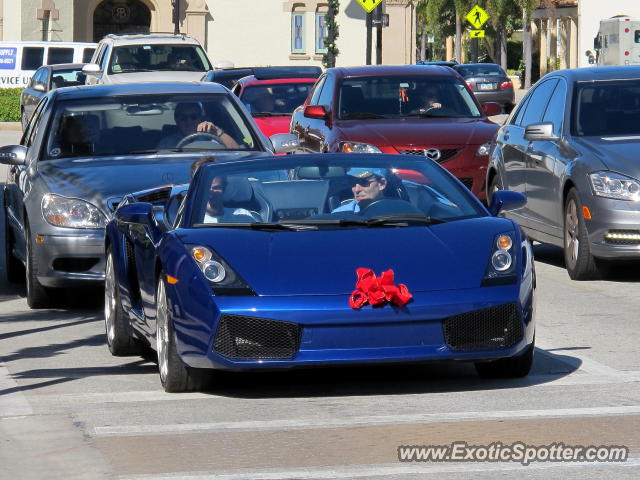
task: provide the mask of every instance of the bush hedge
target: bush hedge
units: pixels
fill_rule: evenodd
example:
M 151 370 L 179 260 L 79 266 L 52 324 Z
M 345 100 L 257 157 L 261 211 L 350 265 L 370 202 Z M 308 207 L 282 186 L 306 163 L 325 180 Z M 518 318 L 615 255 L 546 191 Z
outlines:
M 13 88 L 9 89 L 0 89 L 0 122 L 15 122 L 20 121 L 20 96 L 22 89 L 20 88 Z

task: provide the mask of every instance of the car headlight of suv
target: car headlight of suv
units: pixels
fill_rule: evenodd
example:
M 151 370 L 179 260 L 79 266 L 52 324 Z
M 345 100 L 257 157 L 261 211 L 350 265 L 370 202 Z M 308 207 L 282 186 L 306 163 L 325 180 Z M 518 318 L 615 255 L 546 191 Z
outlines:
M 50 224 L 56 227 L 90 229 L 105 228 L 107 219 L 99 209 L 90 203 L 80 199 L 74 198 L 69 198 L 53 194 L 45 194 L 42 200 L 41 207 L 44 219 Z
M 340 151 L 347 153 L 382 153 L 380 149 L 374 145 L 369 144 L 365 143 L 353 142 L 340 142 Z
M 478 147 L 475 154 L 477 156 L 487 156 L 490 154 L 491 148 L 491 142 L 486 142 Z
M 590 173 L 589 177 L 593 192 L 596 196 L 600 196 L 608 198 L 632 201 L 636 201 L 640 200 L 640 182 L 632 178 L 616 173 L 604 171 Z
M 509 232 L 496 235 L 494 238 L 492 251 L 481 286 L 486 286 L 503 285 L 515 283 L 517 279 L 516 270 L 516 251 L 514 245 L 515 232 Z
M 215 293 L 221 295 L 236 295 L 251 296 L 255 294 L 242 278 L 214 251 L 210 248 L 198 245 L 187 246 L 191 256 L 207 281 L 208 281 Z

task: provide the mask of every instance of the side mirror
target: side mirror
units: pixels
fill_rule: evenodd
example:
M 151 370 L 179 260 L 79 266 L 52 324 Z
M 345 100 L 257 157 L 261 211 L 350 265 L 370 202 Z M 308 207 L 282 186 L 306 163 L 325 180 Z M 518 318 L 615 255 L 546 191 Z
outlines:
M 502 109 L 501 105 L 495 102 L 485 102 L 487 103 L 482 103 L 482 108 L 484 112 L 487 116 L 491 116 L 498 115 L 502 113 Z
M 269 138 L 274 148 L 275 154 L 291 153 L 298 149 L 300 145 L 298 138 L 293 134 L 275 134 L 269 137 Z
M 90 63 L 85 65 L 84 65 L 82 69 L 82 72 L 87 75 L 96 75 L 96 76 L 102 73 L 101 68 L 98 64 Z
M 488 208 L 490 212 L 493 216 L 497 216 L 501 211 L 508 210 L 512 210 L 520 208 L 526 204 L 527 200 L 525 195 L 519 192 L 507 190 L 498 190 L 491 195 L 491 202 Z
M 166 217 L 165 208 L 163 205 L 152 205 L 152 212 L 153 218 L 157 226 L 162 229 L 166 231 L 169 227 L 169 225 Z
M 307 105 L 304 110 L 304 117 L 309 118 L 320 119 L 325 120 L 328 116 L 326 109 L 323 105 Z
M 544 122 L 529 125 L 525 127 L 524 138 L 529 141 L 552 141 L 559 140 L 559 137 L 554 134 L 553 129 L 553 122 Z
M 114 214 L 114 218 L 119 222 L 127 223 L 150 224 L 153 217 L 153 206 L 151 203 L 143 202 L 135 202 L 126 204 L 118 208 Z
M 13 165 L 25 165 L 26 161 L 27 147 L 20 145 L 8 145 L 0 147 L 0 164 Z

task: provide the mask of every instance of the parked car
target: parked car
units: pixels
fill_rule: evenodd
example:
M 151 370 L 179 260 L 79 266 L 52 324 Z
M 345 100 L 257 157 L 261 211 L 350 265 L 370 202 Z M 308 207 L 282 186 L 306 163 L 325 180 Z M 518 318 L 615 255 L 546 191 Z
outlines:
M 637 206 L 640 199 L 640 168 L 637 161 L 637 152 L 640 145 L 640 67 L 626 66 L 560 70 L 547 75 L 534 85 L 498 133 L 487 173 L 487 180 L 490 192 L 505 188 L 525 193 L 529 201 L 521 208 L 507 213 L 508 217 L 515 219 L 532 239 L 564 248 L 565 264 L 570 277 L 577 280 L 597 278 L 609 261 L 619 259 L 640 259 L 640 225 Z
M 253 75 L 254 69 L 253 67 L 234 67 L 232 68 L 216 68 L 207 72 L 202 76 L 201 81 L 206 82 L 215 82 L 221 84 L 230 89 L 232 88 L 239 79 L 246 76 Z
M 510 113 L 515 105 L 515 96 L 512 82 L 503 69 L 499 65 L 492 63 L 471 63 L 469 64 L 459 64 L 452 67 L 463 77 L 480 102 L 496 102 L 503 106 L 506 113 Z
M 83 85 L 87 76 L 82 72 L 83 64 L 57 64 L 43 66 L 36 70 L 33 76 L 26 87 L 21 91 L 20 103 L 21 121 L 24 130 L 34 110 L 41 99 L 47 92 L 56 88 Z
M 222 160 L 200 166 L 190 185 L 167 187 L 125 196 L 107 227 L 106 252 L 105 322 L 108 346 L 114 355 L 136 354 L 145 342 L 157 351 L 161 383 L 167 392 L 205 388 L 212 370 L 260 370 L 309 366 L 445 360 L 471 361 L 481 376 L 526 376 L 531 366 L 534 349 L 534 274 L 531 247 L 515 222 L 494 216 L 502 208 L 516 207 L 526 200 L 522 194 L 497 191 L 490 212 L 443 168 L 425 158 L 395 155 L 332 154 L 328 155 L 293 155 L 264 159 Z M 363 189 L 376 187 L 378 196 L 359 200 L 359 213 L 344 211 L 339 204 L 359 198 Z M 412 172 L 415 181 L 402 180 L 395 171 Z
M 188 182 L 190 165 L 203 155 L 240 157 L 286 151 L 295 147 L 296 139 L 290 135 L 273 136 L 274 145 L 261 133 L 236 97 L 221 85 L 184 82 L 60 88 L 47 93 L 36 109 L 18 145 L 0 147 L 0 162 L 10 165 L 4 191 L 7 271 L 11 280 L 26 278 L 28 305 L 35 309 L 50 305 L 50 288 L 98 284 L 104 280 L 104 227 L 124 193 L 174 182 Z M 199 125 L 198 115 L 205 119 L 215 119 L 210 132 L 184 133 Z
M 268 136 L 278 133 L 289 133 L 290 122 L 293 110 L 304 103 L 311 88 L 322 72 L 319 67 L 265 67 L 254 69 L 254 74 L 243 78 L 237 81 L 232 90 L 241 100 L 249 110 L 257 124 L 263 133 Z
M 458 63 L 458 62 L 453 60 L 451 61 L 435 60 L 437 61 L 418 61 L 417 60 L 416 65 L 430 65 L 445 66 L 452 67 L 459 64 Z
M 143 33 L 133 34 L 109 34 L 101 40 L 89 64 L 85 65 L 83 70 L 87 76 L 87 84 L 108 84 L 142 82 L 193 81 L 199 81 L 205 72 L 212 68 L 206 53 L 197 40 L 185 34 Z
M 484 187 L 490 142 L 498 127 L 486 117 L 500 112 L 501 108 L 494 103 L 479 104 L 460 76 L 447 66 L 378 66 L 328 69 L 318 80 L 306 102 L 294 112 L 291 120 L 290 131 L 299 137 L 302 152 L 400 153 L 415 156 L 426 156 L 440 163 L 457 177 L 481 199 L 485 198 Z M 428 105 L 432 94 L 438 96 L 438 101 Z

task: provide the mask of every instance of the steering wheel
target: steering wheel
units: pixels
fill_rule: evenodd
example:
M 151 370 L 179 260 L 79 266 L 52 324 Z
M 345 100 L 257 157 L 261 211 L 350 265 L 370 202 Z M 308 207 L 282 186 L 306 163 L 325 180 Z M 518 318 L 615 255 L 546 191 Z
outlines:
M 189 135 L 180 140 L 176 146 L 176 148 L 180 148 L 186 145 L 194 142 L 200 139 L 205 139 L 223 146 L 221 139 L 217 136 L 211 133 L 205 132 L 196 132 Z

